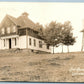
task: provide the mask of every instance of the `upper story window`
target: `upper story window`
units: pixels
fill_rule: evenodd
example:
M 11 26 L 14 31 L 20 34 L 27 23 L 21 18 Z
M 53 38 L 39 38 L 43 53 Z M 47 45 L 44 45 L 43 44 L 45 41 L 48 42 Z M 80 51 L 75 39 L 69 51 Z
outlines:
M 16 32 L 16 26 L 13 27 L 13 32 Z
M 29 38 L 29 45 L 31 45 L 31 38 Z
M 7 33 L 10 33 L 10 27 L 7 27 Z
M 3 27 L 1 30 L 2 35 L 3 34 L 5 34 L 5 29 Z
M 34 46 L 36 46 L 36 40 L 34 38 Z
M 39 47 L 42 48 L 42 41 L 39 41 Z

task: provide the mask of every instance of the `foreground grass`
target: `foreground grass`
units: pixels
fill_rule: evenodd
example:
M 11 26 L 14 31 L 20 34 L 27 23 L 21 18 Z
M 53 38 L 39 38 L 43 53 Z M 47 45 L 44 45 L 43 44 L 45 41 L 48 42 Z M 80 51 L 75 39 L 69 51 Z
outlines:
M 11 52 L 12 53 L 6 52 L 4 53 L 0 52 L 0 81 L 22 81 L 43 82 L 84 82 L 84 78 L 83 80 L 84 75 L 80 74 L 81 75 L 77 74 L 75 75 L 71 74 L 73 73 L 73 70 L 75 74 L 76 71 L 74 70 L 71 69 L 75 69 L 79 68 L 84 69 L 83 64 L 84 66 L 84 53 L 74 53 L 58 54 L 30 54 L 27 52 L 21 52 L 17 53 Z

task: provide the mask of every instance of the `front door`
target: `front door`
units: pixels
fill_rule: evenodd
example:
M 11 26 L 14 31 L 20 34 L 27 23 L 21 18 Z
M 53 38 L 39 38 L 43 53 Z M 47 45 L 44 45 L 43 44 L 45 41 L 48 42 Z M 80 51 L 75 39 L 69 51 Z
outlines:
M 11 39 L 9 39 L 9 49 L 11 49 Z

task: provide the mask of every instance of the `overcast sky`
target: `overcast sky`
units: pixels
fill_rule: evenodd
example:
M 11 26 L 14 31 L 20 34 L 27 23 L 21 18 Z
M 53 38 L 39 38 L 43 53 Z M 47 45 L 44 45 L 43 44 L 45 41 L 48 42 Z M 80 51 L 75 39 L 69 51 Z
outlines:
M 8 14 L 12 16 L 16 17 L 20 16 L 23 12 L 28 12 L 29 14 L 29 16 L 28 16 L 32 21 L 36 23 L 38 22 L 43 25 L 50 23 L 51 21 L 55 21 L 63 23 L 68 20 L 71 21 L 72 25 L 74 29 L 73 32 L 75 37 L 78 37 L 76 38 L 76 42 L 73 47 L 72 45 L 70 48 L 71 53 L 72 52 L 77 51 L 79 51 L 81 50 L 82 42 L 82 33 L 80 32 L 83 28 L 84 11 L 84 3 L 59 3 L 55 2 L 57 3 L 53 2 L 55 3 L 48 2 L 50 3 L 45 2 L 47 3 L 39 2 L 40 3 L 36 2 L 31 3 L 33 2 L 28 3 L 30 2 L 0 2 L 0 22 L 1 22 L 5 15 Z M 55 52 L 59 52 L 61 51 L 61 47 L 58 48 L 57 49 L 56 47 Z M 64 51 L 66 52 L 66 47 L 64 47 Z

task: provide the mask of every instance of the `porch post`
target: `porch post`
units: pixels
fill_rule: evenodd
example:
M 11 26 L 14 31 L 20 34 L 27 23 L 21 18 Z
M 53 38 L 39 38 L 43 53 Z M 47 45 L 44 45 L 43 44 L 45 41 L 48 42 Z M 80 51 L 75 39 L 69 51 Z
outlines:
M 28 50 L 28 36 L 27 27 L 26 30 L 26 47 Z

